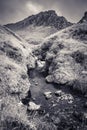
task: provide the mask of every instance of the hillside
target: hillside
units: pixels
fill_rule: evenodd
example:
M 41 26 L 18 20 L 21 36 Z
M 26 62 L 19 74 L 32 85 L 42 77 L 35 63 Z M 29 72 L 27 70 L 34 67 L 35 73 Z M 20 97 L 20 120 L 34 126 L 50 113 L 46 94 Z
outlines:
M 83 23 L 81 24 L 76 24 L 63 30 L 56 33 L 45 39 L 42 45 L 34 52 L 38 57 L 39 60 L 44 61 L 45 61 L 46 65 L 47 66 L 43 68 L 46 74 L 46 78 L 47 82 L 53 82 L 59 84 L 65 84 L 72 87 L 73 88 L 81 91 L 84 92 L 82 93 L 87 92 L 87 23 Z
M 32 60 L 31 50 L 28 49 L 28 46 L 26 42 L 24 45 L 24 41 L 6 27 L 0 26 L 0 128 L 1 130 L 5 130 L 9 129 L 9 130 L 13 129 L 14 125 L 15 124 L 18 128 L 18 130 L 20 129 L 21 130 L 22 127 L 30 126 L 31 125 L 27 118 L 27 113 L 26 115 L 27 108 L 22 102 L 23 98 L 24 100 L 28 94 L 29 88 L 30 88 L 30 84 L 27 73 L 27 69 L 28 61 L 26 61 L 27 58 L 31 58 Z M 30 64 L 30 59 L 29 62 Z

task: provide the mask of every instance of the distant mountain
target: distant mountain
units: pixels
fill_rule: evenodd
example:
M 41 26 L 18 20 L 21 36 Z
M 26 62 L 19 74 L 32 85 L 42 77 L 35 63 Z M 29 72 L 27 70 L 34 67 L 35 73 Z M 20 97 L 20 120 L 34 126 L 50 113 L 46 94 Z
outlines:
M 35 26 L 52 26 L 58 29 L 58 30 L 66 27 L 71 25 L 71 23 L 66 20 L 63 16 L 58 16 L 54 10 L 48 10 L 50 11 L 41 12 L 38 14 L 30 16 L 22 21 L 18 22 L 14 24 L 7 24 L 6 26 L 13 30 L 16 30 L 21 29 L 25 27 L 33 24 Z
M 80 23 L 87 22 L 87 12 L 85 12 L 83 17 L 82 18 L 79 22 Z
M 42 40 L 46 37 L 58 31 L 59 30 L 63 29 L 73 24 L 69 22 L 62 16 L 58 16 L 54 10 L 48 10 L 50 11 L 41 12 L 38 14 L 30 16 L 22 21 L 17 22 L 17 23 L 10 24 L 4 25 L 17 33 L 28 42 L 34 44 L 41 43 Z

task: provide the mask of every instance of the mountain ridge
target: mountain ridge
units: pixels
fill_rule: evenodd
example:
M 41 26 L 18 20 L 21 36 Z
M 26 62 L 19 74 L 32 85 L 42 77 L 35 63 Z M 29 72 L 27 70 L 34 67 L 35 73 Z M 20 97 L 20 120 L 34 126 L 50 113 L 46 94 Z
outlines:
M 54 10 L 49 10 L 47 11 L 41 12 L 35 15 L 32 15 L 28 17 L 23 20 L 18 22 L 5 25 L 6 26 L 11 29 L 13 30 L 18 29 L 20 29 L 26 26 L 32 25 L 33 24 L 35 26 L 42 26 L 40 25 L 47 26 L 52 26 L 58 29 L 58 30 L 64 28 L 64 27 L 72 25 L 73 24 L 69 22 L 62 16 L 58 16 Z
M 42 12 L 41 12 L 35 15 L 30 16 L 21 21 L 20 21 L 16 23 L 4 25 L 15 32 L 30 44 L 33 45 L 31 44 L 37 45 L 35 44 L 40 44 L 43 40 L 45 38 L 51 35 L 52 34 L 53 34 L 60 30 L 72 25 L 73 24 L 69 22 L 62 16 L 58 16 L 54 10 L 50 10 Z

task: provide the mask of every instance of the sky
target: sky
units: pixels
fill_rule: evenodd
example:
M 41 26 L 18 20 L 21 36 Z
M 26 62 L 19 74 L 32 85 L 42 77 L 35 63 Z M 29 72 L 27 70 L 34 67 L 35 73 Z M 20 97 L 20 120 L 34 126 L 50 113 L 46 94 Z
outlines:
M 23 19 L 33 14 L 36 14 L 42 11 L 51 10 L 55 10 L 56 12 L 59 16 L 63 16 L 69 21 L 74 23 L 79 21 L 82 17 L 83 16 L 85 11 L 87 11 L 87 0 L 0 0 L 0 24 L 14 23 Z

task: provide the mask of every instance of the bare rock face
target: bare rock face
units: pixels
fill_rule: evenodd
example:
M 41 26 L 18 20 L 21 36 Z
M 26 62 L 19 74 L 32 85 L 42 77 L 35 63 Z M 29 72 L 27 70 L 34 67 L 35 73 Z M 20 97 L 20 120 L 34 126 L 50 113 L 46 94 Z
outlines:
M 21 130 L 22 128 L 28 126 L 29 128 L 31 124 L 29 122 L 27 118 L 26 110 L 27 110 L 26 106 L 23 105 L 22 100 L 22 99 L 26 97 L 29 90 L 30 84 L 27 74 L 26 59 L 28 56 L 29 52 L 23 44 L 20 38 L 17 36 L 12 32 L 5 27 L 0 26 L 0 129 L 3 130 L 8 130 L 15 129 L 15 127 L 18 127 L 18 130 Z
M 46 79 L 48 82 L 52 82 L 60 84 L 66 84 L 71 86 L 75 89 L 80 90 L 83 92 L 87 92 L 87 56 L 87 42 L 86 37 L 87 39 L 87 34 L 85 33 L 83 33 L 83 36 L 81 37 L 80 33 L 77 33 L 82 30 L 84 32 L 87 30 L 87 24 L 85 23 L 81 24 L 78 24 L 74 25 L 55 34 L 45 39 L 42 46 L 33 53 L 37 53 L 35 54 L 38 55 L 38 59 L 41 60 L 43 59 L 46 62 L 47 66 L 47 70 L 48 70 Z

